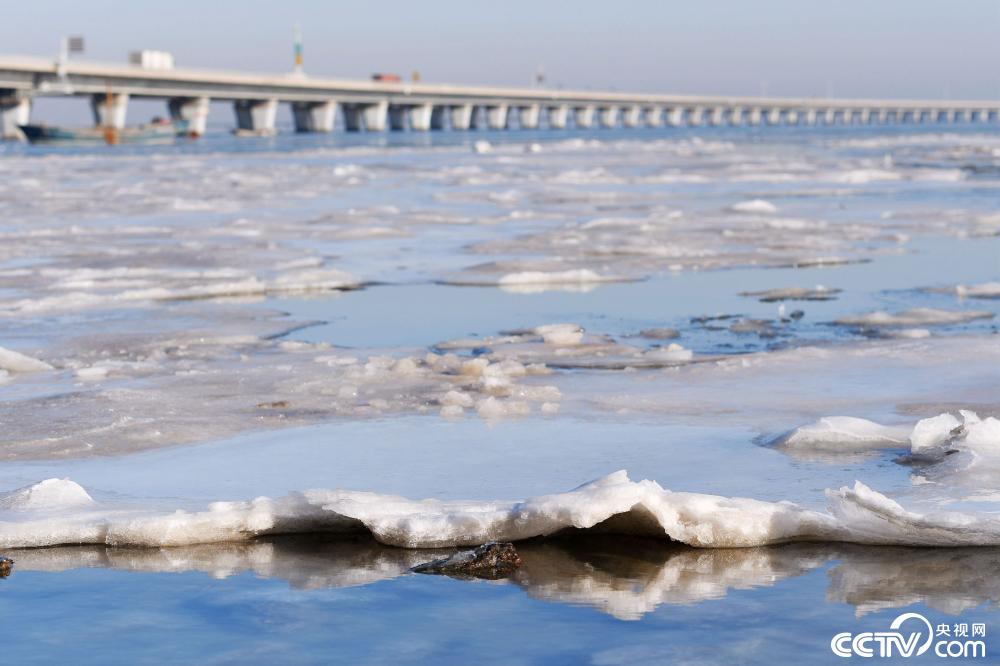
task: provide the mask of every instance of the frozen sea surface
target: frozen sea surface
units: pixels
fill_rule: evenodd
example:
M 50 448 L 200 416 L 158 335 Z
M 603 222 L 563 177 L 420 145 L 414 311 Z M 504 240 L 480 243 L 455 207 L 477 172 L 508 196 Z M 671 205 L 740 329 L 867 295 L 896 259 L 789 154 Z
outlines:
M 127 627 L 138 637 L 124 656 L 131 661 L 329 661 L 372 662 L 489 655 L 527 662 L 771 661 L 804 654 L 822 662 L 835 632 L 882 629 L 905 607 L 939 621 L 992 622 L 998 593 L 981 572 L 993 569 L 1000 538 L 1000 385 L 996 285 L 1000 277 L 1000 137 L 981 129 L 714 130 L 485 135 L 494 150 L 476 154 L 467 136 L 229 140 L 121 150 L 0 147 L 0 546 L 17 561 L 13 577 L 0 582 L 0 603 L 19 608 L 6 649 L 21 663 L 42 655 L 85 661 Z M 525 565 L 511 580 L 488 584 L 409 575 L 409 566 L 440 555 L 420 548 L 478 543 L 487 537 L 520 539 Z M 452 619 L 461 607 L 483 630 L 456 633 Z M 318 534 L 359 522 L 366 527 L 346 539 Z

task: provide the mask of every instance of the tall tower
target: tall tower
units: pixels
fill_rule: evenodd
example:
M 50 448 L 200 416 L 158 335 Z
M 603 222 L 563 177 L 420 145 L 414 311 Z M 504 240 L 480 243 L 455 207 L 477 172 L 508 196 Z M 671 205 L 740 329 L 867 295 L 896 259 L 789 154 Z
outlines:
M 303 63 L 303 53 L 301 31 L 300 27 L 297 23 L 294 28 L 294 64 L 293 73 L 297 76 L 304 76 Z

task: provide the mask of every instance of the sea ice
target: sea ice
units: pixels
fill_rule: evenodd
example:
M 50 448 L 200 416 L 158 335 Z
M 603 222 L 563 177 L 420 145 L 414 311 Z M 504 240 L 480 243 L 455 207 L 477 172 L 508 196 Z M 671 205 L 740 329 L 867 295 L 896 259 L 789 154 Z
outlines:
M 834 322 L 840 325 L 866 327 L 908 327 L 950 325 L 964 323 L 980 319 L 991 319 L 995 316 L 992 312 L 973 310 L 945 310 L 930 308 L 915 308 L 897 313 L 891 313 L 884 311 L 877 311 L 862 315 L 840 317 Z
M 52 370 L 52 366 L 47 363 L 12 350 L 0 346 L 0 369 L 12 373 L 25 373 L 38 372 Z
M 193 544 L 244 541 L 271 534 L 368 531 L 381 543 L 408 548 L 424 548 L 479 545 L 491 540 L 516 541 L 556 534 L 566 529 L 597 529 L 606 533 L 656 537 L 704 548 L 748 547 L 797 541 L 831 541 L 869 544 L 935 546 L 1000 545 L 1000 520 L 991 515 L 959 512 L 915 513 L 861 483 L 828 492 L 829 512 L 812 511 L 788 502 L 771 502 L 665 490 L 653 481 L 632 482 L 622 470 L 563 493 L 532 498 L 522 502 L 410 500 L 399 497 L 343 490 L 310 490 L 275 499 L 260 497 L 248 502 L 215 502 L 202 512 L 126 509 L 94 503 L 84 490 L 69 480 L 50 480 L 0 496 L 0 548 L 37 547 L 67 544 L 103 544 L 119 546 L 189 546 Z

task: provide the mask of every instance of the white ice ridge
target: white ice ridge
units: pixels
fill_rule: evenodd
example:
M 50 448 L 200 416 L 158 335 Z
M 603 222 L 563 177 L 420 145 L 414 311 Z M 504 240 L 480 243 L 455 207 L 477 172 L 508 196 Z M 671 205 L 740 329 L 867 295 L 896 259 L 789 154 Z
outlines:
M 778 209 L 774 204 L 768 201 L 760 199 L 755 199 L 737 203 L 731 206 L 731 210 L 738 212 L 771 214 L 776 213 Z
M 836 324 L 851 326 L 874 327 L 901 327 L 947 325 L 963 323 L 979 319 L 992 319 L 994 314 L 988 311 L 966 310 L 960 311 L 929 308 L 916 308 L 896 313 L 891 313 L 884 311 L 877 311 L 861 315 L 841 317 L 836 320 Z
M 950 452 L 967 452 L 973 454 L 973 464 L 978 459 L 1000 457 L 1000 420 L 993 417 L 982 419 L 974 412 L 962 409 L 957 416 L 947 413 L 923 419 L 911 427 L 882 425 L 865 419 L 845 416 L 824 417 L 815 423 L 797 428 L 777 442 L 779 446 L 797 450 L 834 451 L 849 452 L 883 448 L 907 448 L 915 456 L 940 459 Z
M 995 281 L 972 285 L 957 285 L 954 290 L 958 296 L 964 298 L 968 297 L 971 298 L 994 299 L 1000 298 L 1000 283 Z
M 82 488 L 70 480 L 50 480 L 0 496 L 0 548 L 35 547 L 69 544 L 96 544 L 156 547 L 244 541 L 264 535 L 367 530 L 382 544 L 410 548 L 469 546 L 493 540 L 517 541 L 554 534 L 568 528 L 595 529 L 603 532 L 661 537 L 703 548 L 748 547 L 799 541 L 823 541 L 924 546 L 1000 545 L 1000 518 L 982 514 L 947 512 L 927 514 L 914 513 L 861 483 L 828 492 L 828 512 L 808 510 L 790 502 L 771 502 L 665 490 L 653 480 L 631 481 L 623 470 L 566 492 L 533 498 L 522 502 L 413 500 L 368 492 L 325 490 L 298 492 L 276 499 L 263 497 L 247 502 L 216 502 L 202 512 L 127 510 L 93 503 Z
M 869 448 L 884 448 L 896 445 L 903 445 L 908 442 L 909 428 L 885 426 L 865 419 L 846 416 L 831 416 L 822 418 L 814 424 L 799 427 L 782 440 L 781 444 L 790 448 L 817 450 L 861 450 Z
M 15 373 L 21 373 L 36 372 L 48 370 L 52 370 L 52 366 L 42 361 L 15 351 L 0 347 L 0 370 Z

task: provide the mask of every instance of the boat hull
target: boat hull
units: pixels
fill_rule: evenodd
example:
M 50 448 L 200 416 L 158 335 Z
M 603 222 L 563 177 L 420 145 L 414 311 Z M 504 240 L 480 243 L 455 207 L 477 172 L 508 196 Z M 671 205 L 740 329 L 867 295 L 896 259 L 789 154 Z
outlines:
M 18 126 L 30 143 L 106 143 L 110 144 L 123 143 L 156 143 L 173 141 L 177 136 L 188 136 L 187 122 L 175 122 L 173 123 L 154 123 L 117 129 L 101 127 L 83 128 L 67 128 L 44 125 L 24 125 Z

